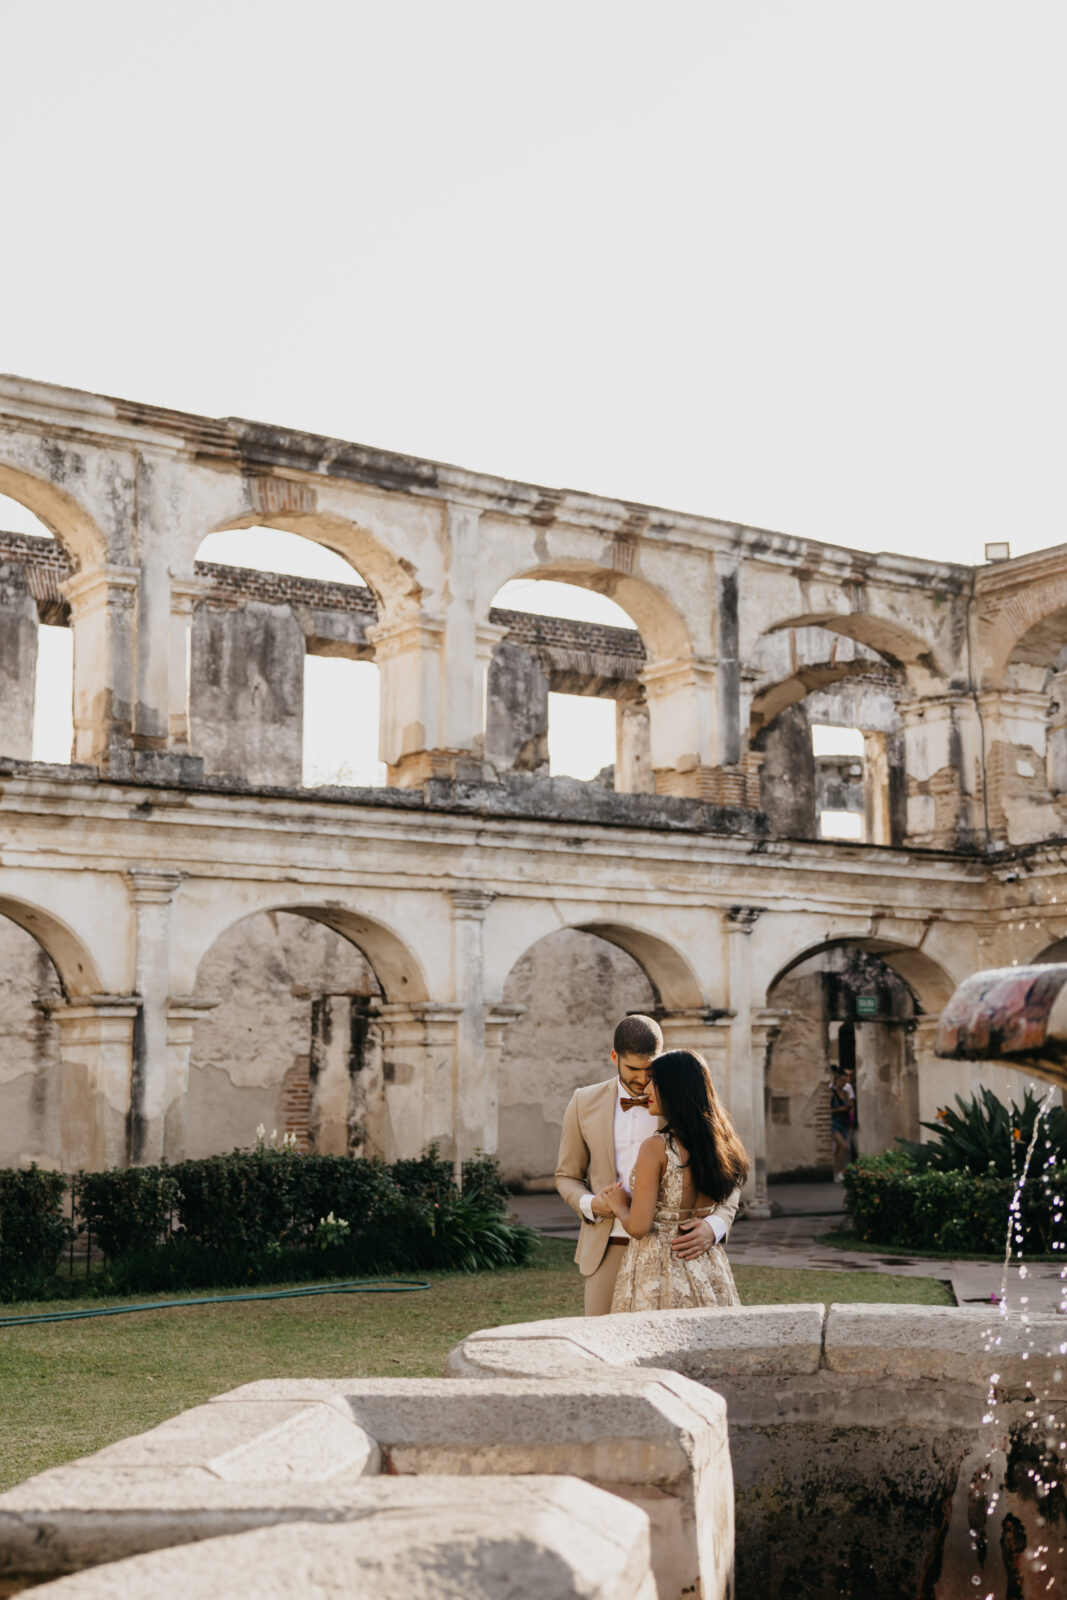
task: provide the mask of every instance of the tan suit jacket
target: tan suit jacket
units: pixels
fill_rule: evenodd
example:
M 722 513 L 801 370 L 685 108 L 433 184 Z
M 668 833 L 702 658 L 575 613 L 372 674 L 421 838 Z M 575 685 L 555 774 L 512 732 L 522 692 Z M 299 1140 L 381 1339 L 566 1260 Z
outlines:
M 614 1075 L 609 1080 L 576 1090 L 565 1112 L 555 1183 L 560 1196 L 583 1218 L 575 1258 L 582 1276 L 590 1276 L 599 1266 L 607 1249 L 613 1221 L 611 1216 L 588 1223 L 581 1214 L 580 1203 L 583 1194 L 599 1192 L 617 1181 L 615 1159 L 614 1120 L 618 1080 Z M 725 1222 L 727 1238 L 738 1207 L 741 1192 L 739 1188 L 711 1211 Z

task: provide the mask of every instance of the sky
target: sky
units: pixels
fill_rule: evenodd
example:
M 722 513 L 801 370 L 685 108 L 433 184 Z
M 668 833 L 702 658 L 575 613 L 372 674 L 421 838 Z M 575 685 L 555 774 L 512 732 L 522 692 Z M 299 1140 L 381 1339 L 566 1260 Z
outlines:
M 1009 540 L 1014 554 L 1065 541 L 1063 168 L 1067 130 L 1067 9 L 1060 0 L 894 0 L 729 0 L 537 0 L 537 5 L 477 0 L 305 0 L 298 10 L 273 0 L 183 0 L 183 4 L 41 0 L 6 10 L 0 126 L 5 152 L 6 240 L 0 259 L 4 370 L 209 415 L 238 415 L 321 432 L 541 484 L 582 489 L 868 549 L 980 562 L 986 541 Z

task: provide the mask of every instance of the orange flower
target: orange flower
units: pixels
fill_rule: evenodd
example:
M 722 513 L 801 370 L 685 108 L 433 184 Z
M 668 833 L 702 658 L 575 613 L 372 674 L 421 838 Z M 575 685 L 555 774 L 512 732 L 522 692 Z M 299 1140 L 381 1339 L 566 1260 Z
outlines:
M 1021 1141 L 1022 1136 L 1021 1131 L 1017 1128 L 1013 1128 L 1013 1139 L 1016 1141 Z

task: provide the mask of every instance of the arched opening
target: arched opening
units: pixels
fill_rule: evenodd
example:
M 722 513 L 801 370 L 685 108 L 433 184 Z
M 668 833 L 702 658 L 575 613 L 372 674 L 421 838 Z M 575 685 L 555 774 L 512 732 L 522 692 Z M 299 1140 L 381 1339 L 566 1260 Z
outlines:
M 385 769 L 378 757 L 379 675 L 369 634 L 379 616 L 375 595 L 343 555 L 309 538 L 269 525 L 219 530 L 205 537 L 197 553 L 196 574 L 206 588 L 193 613 L 190 643 L 188 711 L 191 749 L 205 760 L 205 772 L 263 785 L 316 787 L 321 785 L 376 786 L 385 783 Z
M 496 594 L 489 619 L 508 630 L 494 652 L 487 679 L 486 756 L 497 771 L 582 779 L 625 793 L 653 790 L 646 701 L 639 677 L 646 653 L 632 616 L 611 598 L 579 584 L 531 577 L 509 581 Z
M 382 1154 L 387 1142 L 382 1124 L 384 1079 L 380 1017 L 387 986 L 402 997 L 417 984 L 399 970 L 407 955 L 384 929 L 359 940 L 359 919 L 318 907 L 309 909 L 281 908 L 252 914 L 229 927 L 216 940 L 199 964 L 194 1001 L 200 1012 L 194 1025 L 184 1117 L 184 1146 L 187 1156 L 203 1156 L 254 1144 L 258 1128 L 294 1141 L 298 1149 L 331 1154 Z
M 903 729 L 897 706 L 906 689 L 904 675 L 894 663 L 866 644 L 820 627 L 807 626 L 769 632 L 760 640 L 756 655 L 757 687 L 752 701 L 750 731 L 752 746 L 761 755 L 760 796 L 776 836 L 794 838 L 826 838 L 883 845 L 901 842 L 906 832 L 906 785 Z
M 65 1167 L 61 1120 L 62 1094 L 62 1065 L 55 1012 L 63 1000 L 63 988 L 56 966 L 38 940 L 7 917 L 0 915 L 0 1168 L 19 1168 L 34 1163 L 50 1169 Z
M 0 494 L 0 753 L 14 758 L 68 764 L 73 756 L 73 637 L 70 625 L 70 609 L 58 586 L 72 572 L 70 557 L 48 527 L 23 502 Z
M 69 1169 L 80 1162 L 82 1127 L 71 1127 L 92 1117 L 92 1106 L 76 1070 L 65 1079 L 58 1017 L 66 1004 L 100 992 L 103 986 L 97 967 L 81 940 L 68 925 L 40 907 L 8 896 L 0 896 L 0 1167 L 24 1167 L 33 1162 L 50 1169 Z
M 858 1117 L 857 1144 L 861 1152 L 882 1152 L 899 1137 L 920 1137 L 920 1068 L 915 1045 L 915 1024 L 922 1015 L 936 1016 L 952 992 L 953 983 L 941 967 L 923 952 L 876 939 L 831 941 L 799 954 L 778 973 L 766 992 L 770 1038 L 764 1067 L 769 1175 L 820 1171 L 827 1176 L 831 1165 L 830 1116 L 830 1079 L 835 1070 L 854 1067 Z
M 610 1053 L 614 1027 L 628 1012 L 655 1012 L 661 999 L 647 972 L 632 955 L 604 936 L 568 928 L 551 933 L 531 946 L 514 965 L 503 988 L 503 1006 L 520 1011 L 504 1032 L 499 1077 L 499 1160 L 508 1182 L 530 1189 L 552 1189 L 564 1112 L 574 1089 L 612 1076 Z

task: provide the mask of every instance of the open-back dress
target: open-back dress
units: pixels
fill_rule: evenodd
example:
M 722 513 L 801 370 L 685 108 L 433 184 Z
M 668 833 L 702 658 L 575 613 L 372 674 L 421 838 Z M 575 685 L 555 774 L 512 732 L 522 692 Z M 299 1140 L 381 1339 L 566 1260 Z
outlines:
M 629 1241 L 619 1272 L 611 1307 L 612 1313 L 741 1305 L 725 1250 L 717 1243 L 707 1253 L 688 1260 L 672 1253 L 670 1246 L 679 1222 L 708 1214 L 708 1209 L 683 1208 L 686 1169 L 669 1137 L 661 1131 L 657 1136 L 664 1139 L 667 1160 L 660 1183 L 653 1220 L 648 1235 Z M 632 1193 L 635 1174 L 630 1174 L 630 1188 Z

